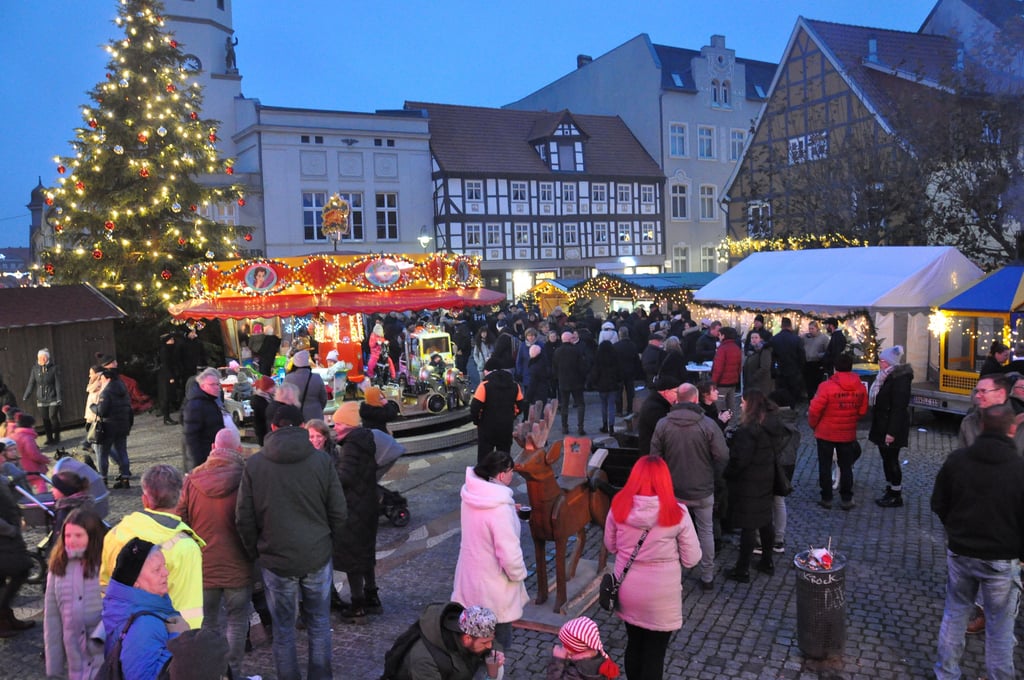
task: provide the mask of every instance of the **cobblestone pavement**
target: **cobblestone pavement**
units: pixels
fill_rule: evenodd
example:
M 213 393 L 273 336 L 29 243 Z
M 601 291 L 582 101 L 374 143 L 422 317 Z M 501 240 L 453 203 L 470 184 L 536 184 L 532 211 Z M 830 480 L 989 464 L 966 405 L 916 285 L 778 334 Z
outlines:
M 715 591 L 702 593 L 694 573 L 684 575 L 684 626 L 670 642 L 665 678 L 819 679 L 846 680 L 930 677 L 943 606 L 945 575 L 944 531 L 928 505 L 933 479 L 942 461 L 955 445 L 956 420 L 935 420 L 919 412 L 905 460 L 905 508 L 880 509 L 871 501 L 885 488 L 879 456 L 861 431 L 864 455 L 855 467 L 857 507 L 848 512 L 818 508 L 814 440 L 805 426 L 789 509 L 786 554 L 776 556 L 776 573 L 771 577 L 755 572 L 750 584 L 733 583 L 723 577 L 736 559 L 735 537 L 729 537 L 716 560 Z M 475 461 L 475 444 L 447 451 L 403 458 L 386 477 L 388 485 L 408 496 L 413 521 L 405 528 L 395 528 L 382 518 L 378 540 L 378 576 L 385 613 L 360 626 L 333 624 L 335 677 L 375 680 L 381 672 L 384 652 L 428 602 L 448 599 L 459 545 L 459 490 L 466 466 Z M 822 546 L 829 540 L 850 559 L 846 572 L 847 640 L 843 656 L 820 662 L 805 658 L 797 644 L 795 578 L 791 565 L 794 553 L 811 545 Z M 43 679 L 40 588 L 25 586 L 16 603 L 16 612 L 40 622 L 35 628 L 15 638 L 0 641 L 0 678 Z M 136 475 L 155 463 L 180 463 L 180 428 L 161 426 L 159 419 L 141 415 L 128 443 Z M 519 679 L 542 678 L 555 636 L 517 628 L 505 677 Z M 621 663 L 626 640 L 622 622 L 595 606 L 587 612 L 600 626 L 607 651 Z M 275 678 L 269 644 L 254 628 L 255 649 L 247 655 L 244 672 Z M 984 676 L 984 635 L 968 638 L 964 661 L 964 678 Z M 139 489 L 112 491 L 111 523 L 139 506 Z M 596 394 L 587 394 L 588 432 L 596 434 L 599 423 Z M 598 529 L 588 533 L 586 556 L 594 557 L 601 539 Z M 534 550 L 524 529 L 524 552 L 532 571 Z M 1024 651 L 1017 647 L 1016 666 L 1024 670 Z M 525 499 L 525 486 L 518 486 L 516 496 Z M 526 587 L 535 595 L 532 572 Z M 1018 622 L 1017 638 L 1024 638 L 1024 627 Z

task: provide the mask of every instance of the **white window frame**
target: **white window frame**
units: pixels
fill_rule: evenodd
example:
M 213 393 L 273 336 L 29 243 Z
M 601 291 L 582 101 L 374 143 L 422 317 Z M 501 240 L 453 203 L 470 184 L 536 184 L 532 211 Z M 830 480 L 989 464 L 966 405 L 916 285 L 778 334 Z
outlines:
M 398 192 L 377 192 L 375 196 L 377 242 L 384 242 L 398 241 L 400 237 L 399 228 L 398 203 Z M 384 198 L 384 206 L 380 205 L 380 198 Z
M 598 245 L 607 245 L 609 242 L 609 226 L 607 222 L 595 222 L 593 226 L 593 235 L 594 243 Z
M 689 185 L 684 183 L 676 183 L 671 185 L 671 215 L 673 220 L 690 220 L 688 207 L 689 195 Z
M 619 183 L 616 187 L 616 201 L 621 204 L 623 203 L 628 204 L 632 202 L 632 185 L 624 183 Z
M 327 200 L 327 191 L 302 191 L 301 195 L 303 238 L 303 242 L 324 242 L 328 240 L 322 231 L 322 212 Z M 307 237 L 306 230 L 312 227 L 312 237 Z
M 689 272 L 689 253 L 690 249 L 688 245 L 675 244 L 672 248 L 672 272 Z
M 669 156 L 675 158 L 683 158 L 687 157 L 687 124 L 683 123 L 670 123 L 669 136 Z
M 591 201 L 594 203 L 607 203 L 607 193 L 608 187 L 606 183 L 593 183 L 591 186 Z
M 562 182 L 562 201 L 568 203 L 575 203 L 577 195 L 575 184 L 570 182 Z
M 641 222 L 641 242 L 645 244 L 652 244 L 657 242 L 657 237 L 656 226 L 654 222 Z
M 579 228 L 577 223 L 568 223 L 563 225 L 562 232 L 564 246 L 579 246 Z
M 767 201 L 752 201 L 747 204 L 747 235 L 751 238 L 763 239 L 771 236 L 773 232 L 771 203 Z
M 512 202 L 522 203 L 528 201 L 528 182 L 524 181 L 512 181 L 510 184 L 510 197 Z
M 788 165 L 794 165 L 827 158 L 829 154 L 829 144 L 828 129 L 788 139 Z
M 715 126 L 698 126 L 698 158 L 702 160 L 713 160 L 716 158 L 715 145 Z
M 742 157 L 746 139 L 746 131 L 741 129 L 730 129 L 730 148 L 729 161 L 739 161 Z
M 531 245 L 530 223 L 514 223 L 514 241 L 516 246 L 527 246 Z
M 717 246 L 711 245 L 705 245 L 701 247 L 701 271 L 708 272 L 713 272 L 717 273 L 718 269 L 718 251 Z
M 715 208 L 715 200 L 718 188 L 714 185 L 702 184 L 699 189 L 700 221 L 711 221 L 717 219 Z
M 339 191 L 338 196 L 349 203 L 350 208 L 349 221 L 348 220 L 349 228 L 348 234 L 342 236 L 339 242 L 361 242 L 365 241 L 365 216 L 363 198 L 362 192 L 351 192 Z
M 616 234 L 617 242 L 621 244 L 633 244 L 633 227 L 632 223 L 626 222 L 621 222 L 616 224 Z
M 550 247 L 557 245 L 555 225 L 552 223 L 542 223 L 540 226 L 540 232 L 541 246 Z
M 464 246 L 467 248 L 483 248 L 483 225 L 480 223 L 470 223 L 465 225 Z
M 539 199 L 541 203 L 552 203 L 554 200 L 554 183 L 550 182 L 541 182 L 539 185 Z
M 485 231 L 486 247 L 501 247 L 504 245 L 503 240 L 503 225 L 499 223 L 487 223 L 485 226 Z
M 641 203 L 650 205 L 655 203 L 655 191 L 653 185 L 640 185 Z
M 483 200 L 483 180 L 465 180 L 465 201 L 471 201 L 478 202 Z

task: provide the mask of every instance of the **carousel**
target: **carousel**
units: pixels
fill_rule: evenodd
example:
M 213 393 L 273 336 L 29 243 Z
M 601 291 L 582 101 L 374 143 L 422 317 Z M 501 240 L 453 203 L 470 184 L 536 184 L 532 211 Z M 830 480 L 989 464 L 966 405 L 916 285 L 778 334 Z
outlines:
M 228 355 L 244 356 L 238 333 L 245 324 L 270 326 L 280 333 L 283 353 L 305 335 L 319 343 L 319 357 L 337 356 L 336 362 L 315 369 L 334 390 L 328 413 L 344 398 L 359 398 L 371 381 L 401 407 L 402 419 L 390 426 L 395 437 L 428 438 L 423 441 L 403 441 L 409 454 L 465 443 L 476 438 L 472 425 L 462 434 L 451 429 L 469 420 L 469 397 L 464 377 L 455 369 L 451 339 L 439 328 L 422 324 L 410 330 L 400 360 L 386 370 L 364 371 L 363 341 L 367 334 L 365 322 L 367 315 L 494 305 L 505 299 L 503 294 L 483 288 L 478 259 L 471 256 L 439 253 L 417 254 L 339 254 L 331 253 L 285 258 L 263 258 L 202 263 L 190 267 L 190 299 L 169 307 L 170 315 L 183 324 L 219 320 Z

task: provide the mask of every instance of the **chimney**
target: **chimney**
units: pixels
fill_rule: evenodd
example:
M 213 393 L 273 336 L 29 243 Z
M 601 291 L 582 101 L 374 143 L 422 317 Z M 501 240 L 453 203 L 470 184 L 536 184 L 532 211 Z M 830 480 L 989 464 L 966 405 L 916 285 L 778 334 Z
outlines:
M 867 61 L 871 63 L 879 63 L 878 52 L 877 39 L 871 37 L 868 41 L 868 50 Z
M 593 59 L 590 55 L 578 54 L 577 57 L 577 69 L 581 68 L 591 63 Z
M 711 36 L 710 43 L 711 43 L 711 47 L 724 49 L 726 45 L 726 40 L 725 36 L 716 34 Z

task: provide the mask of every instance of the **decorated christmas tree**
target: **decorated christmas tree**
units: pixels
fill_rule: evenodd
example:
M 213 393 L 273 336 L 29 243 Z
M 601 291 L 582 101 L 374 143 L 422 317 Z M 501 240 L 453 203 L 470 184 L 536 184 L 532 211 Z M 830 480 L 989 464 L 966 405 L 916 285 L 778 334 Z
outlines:
M 123 37 L 110 42 L 106 77 L 88 93 L 92 102 L 82 107 L 83 126 L 76 129 L 72 156 L 57 159 L 58 183 L 46 193 L 46 219 L 54 232 L 55 246 L 42 256 L 42 274 L 55 283 L 90 282 L 133 312 L 147 316 L 184 297 L 188 288 L 187 266 L 202 260 L 236 257 L 236 238 L 249 230 L 213 221 L 220 207 L 230 203 L 245 204 L 241 188 L 218 174 L 233 175 L 233 161 L 217 154 L 217 121 L 201 118 L 202 91 L 175 38 L 164 29 L 163 6 L 158 0 L 121 0 L 115 24 L 125 31 Z

